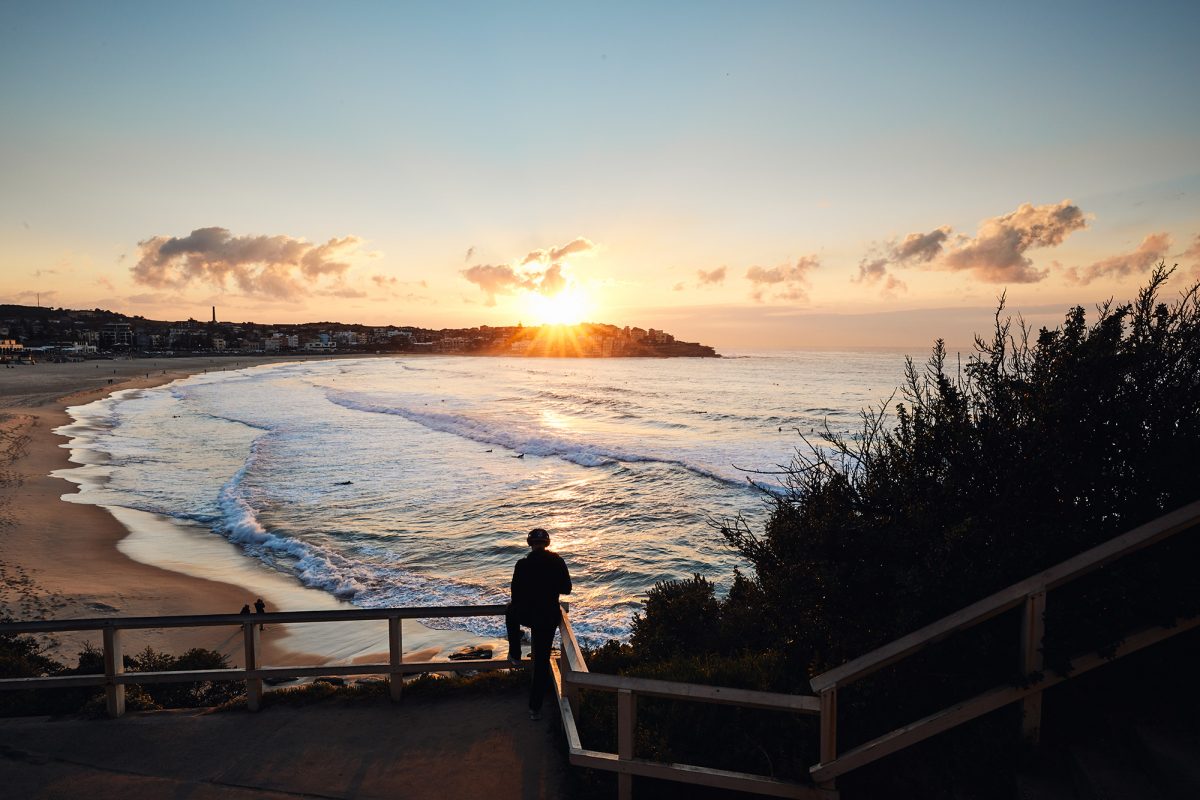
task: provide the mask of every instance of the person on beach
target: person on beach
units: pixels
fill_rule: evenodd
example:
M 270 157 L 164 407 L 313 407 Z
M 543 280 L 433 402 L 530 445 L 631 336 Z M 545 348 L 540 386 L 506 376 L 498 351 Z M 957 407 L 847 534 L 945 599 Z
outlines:
M 536 527 L 526 536 L 531 552 L 515 564 L 511 585 L 511 599 L 506 612 L 506 624 L 509 647 L 508 660 L 514 667 L 521 664 L 521 626 L 531 628 L 533 670 L 529 701 L 529 718 L 538 721 L 545 694 L 550 684 L 550 649 L 560 617 L 559 608 L 559 595 L 572 593 L 572 584 L 568 569 L 563 559 L 557 554 L 549 550 L 550 537 L 547 531 Z

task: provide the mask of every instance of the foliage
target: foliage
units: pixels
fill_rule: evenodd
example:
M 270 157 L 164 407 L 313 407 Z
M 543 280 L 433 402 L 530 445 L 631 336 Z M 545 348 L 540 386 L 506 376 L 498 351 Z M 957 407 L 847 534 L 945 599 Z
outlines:
M 1132 304 L 1101 306 L 1091 326 L 1081 306 L 1071 310 L 1060 328 L 1032 335 L 1022 324 L 1015 332 L 998 310 L 992 338 L 976 340 L 976 352 L 958 375 L 950 374 L 945 347 L 939 340 L 923 372 L 910 363 L 892 429 L 882 411 L 865 412 L 862 432 L 853 438 L 827 433 L 828 445 L 801 452 L 785 476 L 788 491 L 774 500 L 774 510 L 761 536 L 739 519 L 723 526 L 726 539 L 753 565 L 764 633 L 784 645 L 794 665 L 813 673 L 836 666 L 1001 588 L 1200 497 L 1194 466 L 1200 447 L 1200 306 L 1195 285 L 1169 306 L 1156 298 L 1170 272 L 1160 266 Z M 1161 578 L 1170 578 L 1172 563 L 1158 563 Z M 1109 616 L 1110 641 L 1122 632 Z M 1179 573 L 1174 587 L 1189 585 Z
M 127 705 L 134 685 L 155 708 L 186 708 L 215 706 L 223 704 L 244 693 L 242 682 L 234 681 L 197 681 L 197 682 L 133 685 L 127 693 Z M 126 656 L 124 660 L 126 672 L 150 672 L 229 669 L 228 658 L 218 652 L 200 648 L 193 648 L 178 656 L 157 652 L 148 647 L 134 656 Z
M 726 684 L 806 692 L 806 678 L 837 666 L 1009 585 L 1200 497 L 1195 466 L 1200 447 L 1200 305 L 1195 284 L 1169 304 L 1158 299 L 1171 271 L 1160 264 L 1133 303 L 1100 305 L 1092 323 L 1081 306 L 1069 311 L 1061 327 L 1036 333 L 1004 317 L 1002 298 L 991 337 L 979 339 L 965 365 L 953 364 L 940 339 L 923 370 L 909 360 L 894 417 L 884 408 L 865 410 L 860 432 L 847 437 L 825 430 L 824 441 L 808 442 L 781 477 L 786 491 L 768 496 L 772 512 L 760 531 L 739 518 L 719 523 L 723 536 L 753 567 L 750 577 L 738 573 L 726 598 L 717 598 L 706 578 L 660 583 L 650 593 L 644 615 L 635 618 L 631 649 L 611 644 L 592 652 L 598 668 L 659 677 L 698 675 L 695 664 L 707 657 L 742 663 L 743 673 L 723 677 Z M 1069 672 L 1071 653 L 1112 646 L 1132 629 L 1200 612 L 1192 571 L 1200 550 L 1196 536 L 1181 536 L 1051 594 L 1047 608 L 1047 666 Z M 1017 682 L 1017 621 L 1008 614 L 870 677 L 839 696 L 842 741 L 859 742 L 1005 681 Z M 988 749 L 967 738 L 944 744 L 943 757 L 977 758 Z M 659 722 L 671 742 L 687 725 L 685 711 Z M 734 736 L 722 728 L 721 742 L 707 745 L 708 752 Z M 814 754 L 811 733 L 800 746 Z M 691 761 L 707 752 L 700 741 Z
M 74 666 L 69 667 L 43 654 L 42 647 L 34 637 L 0 633 L 0 677 L 43 677 L 100 674 L 104 672 L 103 653 L 89 643 L 79 652 Z M 128 684 L 126 691 L 126 707 L 130 710 L 144 710 L 216 706 L 228 702 L 244 692 L 240 682 L 199 681 L 167 684 Z M 104 693 L 94 686 L 0 692 L 0 716 L 89 712 L 102 712 L 104 708 Z M 229 668 L 227 657 L 217 652 L 196 648 L 177 656 L 158 652 L 148 647 L 137 654 L 123 658 L 126 672 L 185 671 Z
M 42 645 L 33 637 L 0 632 L 0 678 L 37 677 L 52 674 L 62 669 L 62 665 L 45 654 Z M 40 704 L 39 691 L 8 691 L 0 693 L 0 717 L 35 713 Z M 16 621 L 7 616 L 0 618 L 0 624 Z

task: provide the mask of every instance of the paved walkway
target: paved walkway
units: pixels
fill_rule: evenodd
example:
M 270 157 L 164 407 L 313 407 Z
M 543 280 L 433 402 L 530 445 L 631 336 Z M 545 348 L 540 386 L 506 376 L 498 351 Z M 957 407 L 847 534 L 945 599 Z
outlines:
M 433 697 L 411 697 L 394 706 L 384 698 L 323 700 L 306 706 L 272 706 L 258 713 L 171 711 L 131 714 L 119 720 L 28 718 L 0 719 L 0 796 L 16 798 L 87 798 L 93 800 L 169 797 L 173 800 L 247 800 L 251 798 L 469 798 L 551 800 L 568 796 L 568 767 L 556 720 L 550 713 L 537 723 L 526 719 L 524 692 L 510 691 L 455 693 L 448 691 Z

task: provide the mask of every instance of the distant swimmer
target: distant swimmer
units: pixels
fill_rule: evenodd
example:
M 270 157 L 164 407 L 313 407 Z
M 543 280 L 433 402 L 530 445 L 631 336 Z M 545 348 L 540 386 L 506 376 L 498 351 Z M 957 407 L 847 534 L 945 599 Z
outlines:
M 525 454 L 523 453 L 521 453 L 513 457 L 519 459 L 524 458 Z
M 488 453 L 492 453 L 493 451 L 493 449 L 489 449 L 484 452 Z
M 346 480 L 348 481 L 341 481 L 334 484 L 334 485 L 341 486 L 348 485 L 352 485 L 352 481 Z

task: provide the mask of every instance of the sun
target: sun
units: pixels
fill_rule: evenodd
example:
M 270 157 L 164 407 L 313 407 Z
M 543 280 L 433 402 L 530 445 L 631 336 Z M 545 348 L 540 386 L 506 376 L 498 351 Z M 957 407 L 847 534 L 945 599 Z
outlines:
M 540 324 L 573 325 L 582 322 L 590 311 L 591 305 L 586 295 L 574 286 L 570 286 L 551 296 L 531 291 L 524 300 L 532 317 Z

